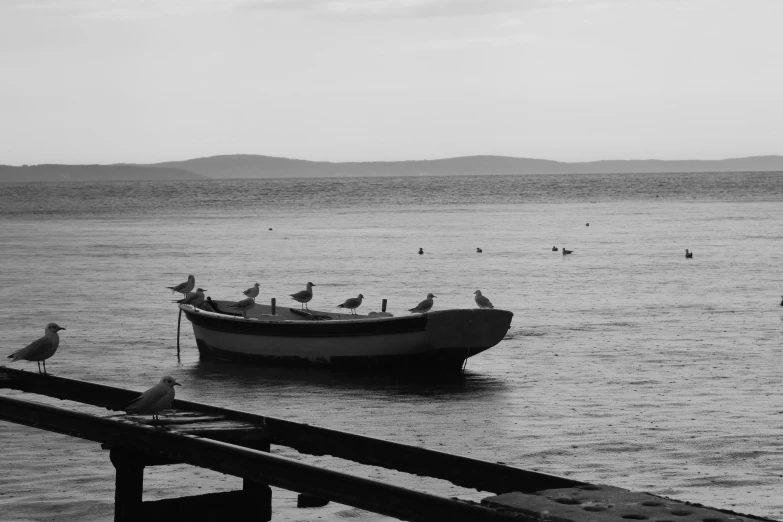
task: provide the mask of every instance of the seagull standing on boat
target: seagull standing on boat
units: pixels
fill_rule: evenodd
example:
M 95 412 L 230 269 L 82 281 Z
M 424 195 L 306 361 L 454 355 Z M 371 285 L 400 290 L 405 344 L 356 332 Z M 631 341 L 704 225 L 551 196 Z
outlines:
M 690 259 L 693 258 L 693 253 L 686 249 L 686 253 L 685 255 L 686 259 Z
M 495 308 L 487 297 L 483 296 L 480 290 L 476 290 L 474 293 L 475 295 L 474 299 L 479 308 L 484 309 L 490 309 Z
M 355 314 L 355 309 L 359 307 L 362 303 L 364 297 L 361 293 L 355 298 L 351 298 L 346 300 L 343 304 L 337 305 L 337 307 L 342 308 L 346 308 L 350 309 L 353 314 Z
M 197 288 L 196 292 L 180 300 L 172 301 L 179 304 L 190 305 L 197 307 L 203 303 L 205 299 L 204 293 L 206 290 L 201 288 Z
M 426 313 L 431 309 L 434 304 L 433 298 L 437 297 L 431 293 L 428 293 L 426 299 L 422 301 L 415 307 L 409 310 L 409 312 L 414 313 Z
M 247 298 L 234 304 L 230 304 L 229 307 L 230 308 L 236 309 L 242 312 L 244 318 L 247 318 L 247 312 L 256 306 L 254 300 L 251 296 Z
M 182 293 L 184 297 L 187 297 L 188 293 L 192 292 L 195 287 L 195 278 L 193 275 L 189 275 L 187 281 L 171 287 L 166 287 L 172 290 L 172 293 L 177 292 Z
M 257 297 L 259 293 L 259 283 L 254 283 L 256 284 L 252 287 L 243 292 L 244 295 L 253 299 Z
M 158 420 L 158 413 L 170 407 L 175 397 L 175 391 L 174 386 L 181 386 L 175 379 L 169 376 L 164 376 L 160 382 L 123 407 L 122 409 L 128 413 L 148 414 L 152 414 L 154 420 Z
M 37 361 L 39 373 L 41 373 L 41 361 L 43 361 L 43 374 L 46 374 L 45 360 L 53 356 L 59 345 L 59 336 L 57 332 L 66 329 L 52 322 L 48 324 L 45 329 L 45 335 L 21 349 L 11 354 L 8 358 L 14 363 L 18 360 Z
M 310 282 L 306 283 L 306 289 L 298 292 L 294 294 L 290 294 L 290 297 L 296 301 L 301 303 L 303 309 L 307 308 L 307 303 L 312 299 L 313 295 L 312 286 L 317 286 Z

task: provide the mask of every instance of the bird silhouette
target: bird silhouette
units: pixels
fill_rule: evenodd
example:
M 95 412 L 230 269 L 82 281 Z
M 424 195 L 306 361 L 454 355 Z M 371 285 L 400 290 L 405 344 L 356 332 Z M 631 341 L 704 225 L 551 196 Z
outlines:
M 424 254 L 423 248 L 420 248 L 418 252 L 419 255 Z
M 244 295 L 248 297 L 253 298 L 257 297 L 259 293 L 259 283 L 254 283 L 256 284 L 252 287 L 243 292 Z
M 242 312 L 244 318 L 247 318 L 247 312 L 254 308 L 255 304 L 254 300 L 251 296 L 241 301 L 228 305 L 230 309 L 231 308 L 238 310 Z
M 172 301 L 179 304 L 190 305 L 196 307 L 200 306 L 204 302 L 205 298 L 204 292 L 207 290 L 199 288 L 195 292 L 180 300 Z
M 573 250 L 568 250 L 564 248 L 562 250 L 562 254 L 565 255 L 572 254 L 573 252 Z
M 552 251 L 558 251 L 558 247 L 554 246 L 552 247 Z
M 480 290 L 476 290 L 474 293 L 475 295 L 474 299 L 479 308 L 486 309 L 495 308 L 487 297 L 483 296 Z
M 307 303 L 312 299 L 313 295 L 312 286 L 317 286 L 310 282 L 306 283 L 306 289 L 290 295 L 290 297 L 296 301 L 301 303 L 303 309 L 307 307 Z
M 25 347 L 16 351 L 7 357 L 13 362 L 20 360 L 37 361 L 39 373 L 41 373 L 41 362 L 43 362 L 43 374 L 47 374 L 46 369 L 45 360 L 53 356 L 57 350 L 59 343 L 59 338 L 58 331 L 66 329 L 52 322 L 47 324 L 45 331 L 45 335 L 34 341 Z
M 183 294 L 183 296 L 187 297 L 188 293 L 192 292 L 195 286 L 195 278 L 193 275 L 189 275 L 187 281 L 175 286 L 167 287 L 167 288 L 172 290 L 172 293 L 179 292 Z
M 154 420 L 158 420 L 158 413 L 166 409 L 170 408 L 175 396 L 175 391 L 174 386 L 181 386 L 175 379 L 169 376 L 164 376 L 159 383 L 144 392 L 138 397 L 129 403 L 125 405 L 122 409 L 128 413 L 147 414 L 152 414 Z
M 355 298 L 351 298 L 347 299 L 344 303 L 336 306 L 342 308 L 348 308 L 354 315 L 356 309 L 361 305 L 364 297 L 361 293 Z
M 484 251 L 480 248 L 477 248 L 476 251 L 477 253 L 481 253 Z
M 417 306 L 409 310 L 409 312 L 414 313 L 426 313 L 431 309 L 434 304 L 433 298 L 437 297 L 431 293 L 428 293 L 426 299 L 421 301 Z
M 693 258 L 693 253 L 687 249 L 685 250 L 686 252 L 685 257 L 686 259 L 690 259 Z

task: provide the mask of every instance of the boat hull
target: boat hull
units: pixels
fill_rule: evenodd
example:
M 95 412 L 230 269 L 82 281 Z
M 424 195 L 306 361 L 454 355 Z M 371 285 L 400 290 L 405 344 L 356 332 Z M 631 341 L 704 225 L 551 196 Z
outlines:
M 424 369 L 437 368 L 449 371 L 461 369 L 466 359 L 494 346 L 502 340 L 508 330 L 513 313 L 501 310 L 449 310 L 399 317 L 348 316 L 344 314 L 312 313 L 328 320 L 303 320 L 292 314 L 293 310 L 279 310 L 279 315 L 264 314 L 264 306 L 257 305 L 254 316 L 246 318 L 205 311 L 182 305 L 181 309 L 192 324 L 198 348 L 202 357 L 263 364 L 316 365 L 329 366 L 334 369 Z

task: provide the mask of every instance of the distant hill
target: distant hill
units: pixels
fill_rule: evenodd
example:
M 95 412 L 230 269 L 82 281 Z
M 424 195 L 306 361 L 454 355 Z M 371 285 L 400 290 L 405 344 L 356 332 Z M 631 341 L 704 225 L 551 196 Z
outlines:
M 443 175 L 489 175 L 639 173 L 734 172 L 783 171 L 783 156 L 760 156 L 719 160 L 611 160 L 569 163 L 547 160 L 483 155 L 431 160 L 416 160 L 389 162 L 326 162 L 301 160 L 259 155 L 222 155 L 216 156 L 151 164 L 77 165 L 40 165 L 25 167 L 0 166 L 0 181 L 137 180 L 177 180 L 200 179 L 324 177 L 361 177 Z
M 314 177 L 355 176 L 369 177 L 376 176 L 461 175 L 508 175 L 533 174 L 700 172 L 783 171 L 783 156 L 764 156 L 719 160 L 612 160 L 570 163 L 547 160 L 498 156 L 473 156 L 432 160 L 417 160 L 390 162 L 319 162 L 258 155 L 222 155 L 188 160 L 157 163 L 153 166 L 179 168 L 217 179 L 236 178 Z
M 40 165 L 17 167 L 0 165 L 0 182 L 29 182 L 52 181 L 93 181 L 122 180 L 126 181 L 141 180 L 174 180 L 205 179 L 202 175 L 176 168 L 142 166 L 138 165 L 69 165 L 45 164 Z

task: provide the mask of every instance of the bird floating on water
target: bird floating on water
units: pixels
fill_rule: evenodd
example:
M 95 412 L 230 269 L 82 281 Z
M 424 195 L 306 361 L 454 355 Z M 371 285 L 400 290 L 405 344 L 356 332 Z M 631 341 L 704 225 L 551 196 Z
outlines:
M 484 251 L 480 248 L 477 248 L 476 251 L 477 253 L 481 253 Z
M 255 302 L 253 297 L 249 297 L 241 301 L 228 305 L 230 309 L 231 308 L 238 310 L 242 313 L 244 318 L 247 318 L 247 312 L 255 307 Z
M 415 307 L 409 310 L 409 312 L 414 313 L 426 313 L 431 309 L 434 304 L 433 298 L 437 297 L 433 293 L 428 293 L 426 299 L 422 301 Z
M 554 252 L 558 251 L 558 247 L 554 246 L 552 247 L 552 251 L 556 251 Z
M 689 259 L 693 258 L 693 253 L 687 249 L 685 250 L 686 254 L 685 255 L 686 259 Z
M 172 293 L 177 292 L 182 293 L 184 297 L 187 297 L 188 293 L 192 292 L 195 287 L 195 278 L 193 275 L 189 275 L 186 282 L 181 283 L 178 285 L 167 288 L 172 290 Z
M 573 250 L 568 250 L 564 248 L 562 249 L 562 253 L 563 255 L 572 254 L 573 252 Z
M 364 298 L 363 294 L 359 294 L 356 298 L 351 298 L 347 299 L 344 303 L 336 306 L 342 308 L 348 308 L 354 315 L 356 309 L 361 305 Z
M 53 356 L 57 350 L 59 343 L 59 336 L 57 332 L 66 329 L 53 322 L 46 325 L 44 336 L 34 341 L 25 347 L 14 352 L 8 358 L 13 362 L 20 360 L 37 361 L 39 373 L 41 373 L 41 362 L 43 362 L 43 374 L 46 374 L 46 369 L 45 360 Z
M 487 297 L 483 296 L 480 290 L 476 290 L 474 293 L 475 295 L 474 299 L 479 308 L 486 309 L 495 308 Z
M 159 383 L 141 394 L 141 395 L 126 405 L 121 409 L 129 413 L 148 414 L 152 414 L 154 420 L 158 420 L 158 413 L 166 409 L 170 408 L 175 396 L 175 391 L 174 386 L 181 386 L 175 379 L 169 376 L 164 376 Z
M 207 291 L 202 288 L 198 288 L 195 292 L 189 295 L 183 299 L 172 301 L 179 304 L 190 305 L 196 307 L 200 306 L 204 302 L 205 298 L 204 292 Z
M 258 296 L 259 292 L 259 283 L 254 283 L 256 284 L 252 287 L 243 292 L 243 294 L 247 296 L 247 297 L 254 298 Z
M 307 308 L 306 305 L 312 298 L 313 296 L 312 286 L 317 286 L 310 282 L 306 283 L 306 289 L 298 292 L 294 294 L 290 294 L 290 297 L 296 301 L 301 303 L 303 309 Z
M 418 252 L 419 255 L 424 254 L 423 248 L 420 248 Z
M 585 224 L 587 225 L 585 226 L 589 227 L 590 226 L 589 222 Z

